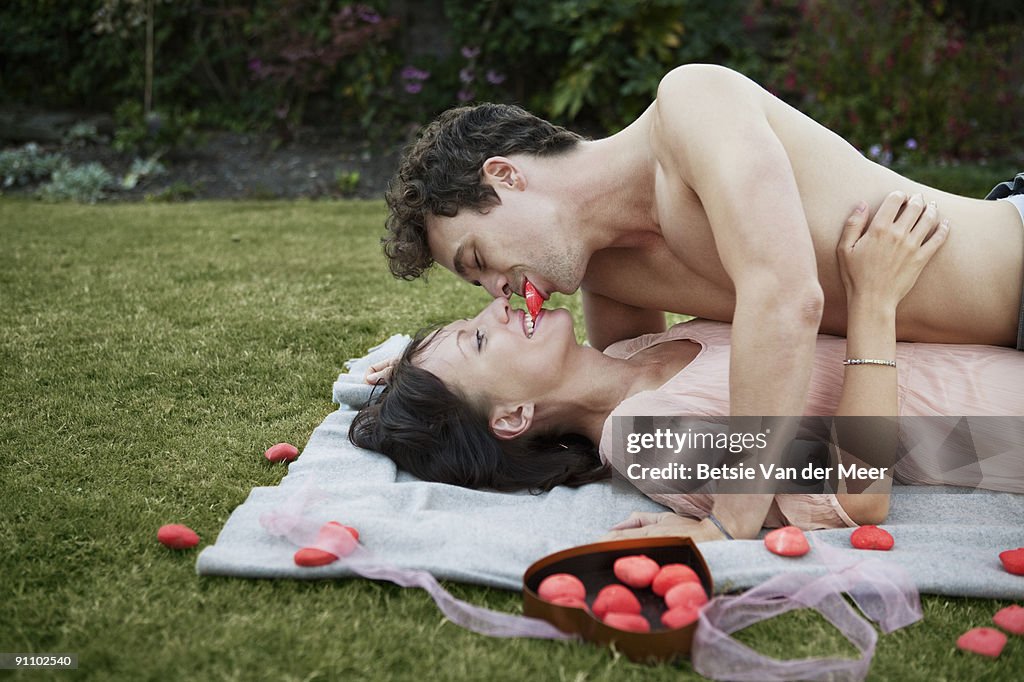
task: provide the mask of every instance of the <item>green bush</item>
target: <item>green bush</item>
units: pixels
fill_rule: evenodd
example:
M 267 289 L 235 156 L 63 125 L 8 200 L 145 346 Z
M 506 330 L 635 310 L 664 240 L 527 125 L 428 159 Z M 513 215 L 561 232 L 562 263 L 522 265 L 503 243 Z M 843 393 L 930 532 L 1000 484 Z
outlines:
M 42 153 L 36 144 L 31 143 L 20 149 L 0 151 L 0 178 L 3 188 L 32 184 L 50 177 L 54 172 L 66 168 L 70 162 L 63 155 L 57 154 Z
M 883 163 L 914 163 L 916 157 L 978 158 L 991 155 L 1002 156 L 1024 145 L 1024 103 L 1020 73 L 1024 73 L 1024 51 L 1020 46 L 1020 26 L 992 26 L 967 35 L 955 20 L 943 20 L 926 8 L 926 3 L 880 0 L 851 0 L 844 2 L 810 1 L 803 3 L 792 34 L 781 53 L 771 82 L 781 95 Z
M 95 203 L 104 197 L 104 190 L 116 186 L 116 180 L 100 163 L 95 162 L 84 165 L 59 169 L 53 172 L 50 182 L 42 186 L 39 191 L 40 197 L 45 200 L 54 202 L 67 201 L 73 201 L 81 203 Z

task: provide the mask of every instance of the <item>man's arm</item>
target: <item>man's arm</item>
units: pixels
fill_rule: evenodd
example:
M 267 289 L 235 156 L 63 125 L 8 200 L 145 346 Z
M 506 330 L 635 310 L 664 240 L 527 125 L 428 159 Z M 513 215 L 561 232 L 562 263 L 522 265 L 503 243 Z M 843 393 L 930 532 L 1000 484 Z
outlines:
M 736 305 L 733 319 L 730 364 L 730 411 L 732 415 L 802 415 L 823 302 L 809 229 L 789 157 L 765 116 L 761 98 L 767 95 L 745 77 L 723 68 L 703 65 L 678 68 L 663 79 L 658 95 L 656 123 L 660 142 L 672 152 L 666 156 L 676 166 L 673 170 L 698 194 L 710 223 L 719 257 L 736 290 Z M 735 537 L 753 537 L 760 529 L 773 495 L 731 495 L 718 495 L 713 512 Z
M 640 308 L 622 303 L 613 299 L 582 289 L 582 304 L 588 341 L 592 347 L 602 351 L 608 346 L 619 340 L 635 338 L 644 334 L 664 332 L 666 328 L 665 314 L 660 311 Z

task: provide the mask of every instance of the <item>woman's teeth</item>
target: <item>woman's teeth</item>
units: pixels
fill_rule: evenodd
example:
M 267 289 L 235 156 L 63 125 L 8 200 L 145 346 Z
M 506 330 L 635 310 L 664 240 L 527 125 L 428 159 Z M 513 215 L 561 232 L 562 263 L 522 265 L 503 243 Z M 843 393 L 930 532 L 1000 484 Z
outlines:
M 527 338 L 532 338 L 534 332 L 535 324 L 535 320 L 533 316 L 529 311 L 524 311 L 524 327 L 526 334 Z

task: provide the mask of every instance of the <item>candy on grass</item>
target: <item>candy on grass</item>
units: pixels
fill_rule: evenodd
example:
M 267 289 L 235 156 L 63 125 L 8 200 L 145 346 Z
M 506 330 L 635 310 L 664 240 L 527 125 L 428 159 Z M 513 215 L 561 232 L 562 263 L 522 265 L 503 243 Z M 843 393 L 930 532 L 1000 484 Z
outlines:
M 295 446 L 288 443 L 279 443 L 267 449 L 264 456 L 270 461 L 275 463 L 282 462 L 290 462 L 296 459 L 299 455 L 299 451 Z
M 645 588 L 651 585 L 660 568 L 658 563 L 645 555 L 632 555 L 617 559 L 613 565 L 613 573 L 620 581 L 633 588 Z
M 987 627 L 978 627 L 967 631 L 957 639 L 957 647 L 966 651 L 994 658 L 998 657 L 1002 651 L 1007 641 L 1006 635 L 996 629 Z
M 172 549 L 187 549 L 196 546 L 200 540 L 199 536 L 189 527 L 179 524 L 167 524 L 162 526 L 158 529 L 157 538 L 160 543 Z
M 1017 605 L 1012 605 L 1004 608 L 997 612 L 993 617 L 993 622 L 1005 631 L 1018 635 L 1024 635 L 1024 607 Z

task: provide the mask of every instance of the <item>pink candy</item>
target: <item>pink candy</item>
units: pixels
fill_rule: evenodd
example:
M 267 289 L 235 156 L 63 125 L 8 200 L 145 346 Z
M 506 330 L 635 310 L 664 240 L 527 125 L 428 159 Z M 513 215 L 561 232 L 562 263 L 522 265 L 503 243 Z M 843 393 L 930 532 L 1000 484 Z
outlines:
M 326 565 L 352 553 L 356 549 L 358 533 L 337 522 L 333 521 L 325 524 L 320 528 L 316 541 L 313 546 L 303 548 L 297 551 L 293 557 L 294 562 L 300 566 L 309 567 Z
M 189 527 L 179 524 L 168 524 L 158 528 L 157 538 L 160 543 L 172 549 L 187 549 L 196 546 L 200 540 L 199 536 Z
M 653 580 L 651 586 L 653 592 L 659 596 L 665 596 L 669 589 L 680 583 L 687 582 L 693 582 L 700 583 L 700 579 L 696 572 L 691 568 L 683 564 L 667 564 L 661 568 Z
M 541 599 L 554 603 L 554 599 L 565 598 L 570 598 L 582 601 L 586 595 L 585 585 L 576 577 L 567 573 L 558 573 L 546 577 L 540 584 L 538 588 L 538 595 Z
M 769 551 L 781 556 L 794 557 L 801 556 L 808 553 L 810 549 L 809 544 L 803 532 L 795 526 L 786 526 L 767 533 L 764 539 L 764 544 Z
M 641 615 L 632 613 L 614 612 L 608 612 L 601 621 L 610 626 L 621 630 L 633 632 L 650 632 L 650 623 Z
M 661 623 L 667 627 L 674 629 L 684 627 L 692 623 L 696 622 L 699 616 L 699 608 L 691 608 L 684 606 L 674 608 L 670 608 L 661 615 Z
M 636 555 L 618 558 L 613 565 L 614 575 L 622 582 L 634 588 L 644 588 L 649 587 L 661 569 L 659 564 L 645 555 Z
M 290 462 L 296 459 L 299 455 L 299 451 L 295 446 L 288 443 L 279 443 L 266 450 L 265 455 L 266 459 L 274 463 L 283 462 Z
M 604 620 L 604 616 L 611 612 L 630 614 L 639 614 L 642 609 L 639 600 L 629 589 L 622 585 L 612 584 L 601 589 L 592 605 L 593 612 L 599 619 Z
M 1007 641 L 1006 635 L 994 628 L 982 627 L 977 627 L 966 632 L 957 639 L 957 647 L 966 651 L 994 658 L 1000 655 Z
M 1024 635 L 1024 607 L 1017 605 L 1012 605 L 1004 608 L 997 612 L 992 619 L 994 623 L 1004 630 L 1011 633 L 1019 635 Z
M 684 582 L 676 585 L 669 590 L 665 595 L 665 601 L 669 609 L 684 608 L 697 609 L 708 601 L 708 597 L 700 583 Z

